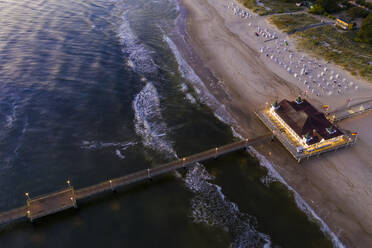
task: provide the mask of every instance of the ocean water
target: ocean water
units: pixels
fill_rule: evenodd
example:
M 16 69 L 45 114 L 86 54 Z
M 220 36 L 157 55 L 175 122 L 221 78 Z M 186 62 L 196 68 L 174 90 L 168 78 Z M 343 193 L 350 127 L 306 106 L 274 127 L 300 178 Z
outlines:
M 25 204 L 25 191 L 34 196 L 65 188 L 67 178 L 78 188 L 147 168 L 154 167 L 164 162 L 236 140 L 230 125 L 235 123 L 233 119 L 211 94 L 207 92 L 203 81 L 194 71 L 173 40 L 177 34 L 176 20 L 182 9 L 176 0 L 25 0 L 0 0 L 0 147 L 0 210 L 4 211 Z M 159 178 L 147 183 L 123 189 L 116 193 L 78 202 L 79 208 L 43 218 L 34 223 L 22 222 L 0 228 L 0 247 L 255 247 L 325 247 L 340 246 L 321 222 L 315 218 L 307 206 L 298 195 L 272 172 L 269 166 L 261 166 L 259 161 L 246 152 L 238 152 Z

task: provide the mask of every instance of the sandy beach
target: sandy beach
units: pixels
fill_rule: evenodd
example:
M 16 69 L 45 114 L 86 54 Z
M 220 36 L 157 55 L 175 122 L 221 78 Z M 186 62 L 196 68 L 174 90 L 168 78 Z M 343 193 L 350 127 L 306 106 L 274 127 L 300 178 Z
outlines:
M 308 99 L 318 108 L 324 104 L 329 104 L 331 110 L 345 107 L 346 99 L 351 99 L 352 103 L 360 102 L 372 96 L 372 84 L 352 76 L 337 66 L 316 60 L 296 50 L 294 41 L 285 34 L 281 33 L 268 23 L 265 17 L 256 16 L 250 19 L 241 18 L 233 14 L 230 8 L 226 8 L 232 1 L 198 0 L 181 0 L 182 4 L 187 10 L 187 29 L 192 47 L 203 63 L 218 80 L 219 84 L 207 83 L 210 81 L 198 72 L 198 68 L 194 68 L 209 89 L 226 108 L 236 121 L 241 134 L 246 137 L 252 137 L 269 132 L 256 117 L 254 111 L 277 99 L 293 99 L 306 90 L 306 84 L 300 83 L 299 78 L 294 76 L 272 59 L 268 59 L 260 50 L 264 46 L 274 46 L 254 34 L 255 24 L 262 29 L 271 29 L 279 36 L 277 40 L 289 40 L 288 52 L 293 52 L 297 56 L 306 56 L 311 59 L 313 64 L 321 63 L 329 71 L 333 71 L 348 82 L 353 82 L 353 87 L 346 88 L 338 94 L 307 94 Z M 372 122 L 372 113 L 370 112 L 342 122 L 340 126 L 346 129 L 359 132 L 358 143 L 352 147 L 320 156 L 321 157 L 302 162 L 300 166 L 277 141 L 256 149 L 269 160 L 289 185 L 293 187 L 328 225 L 347 247 L 372 247 L 372 161 L 369 157 L 369 153 L 372 149 L 372 134 L 369 130 Z

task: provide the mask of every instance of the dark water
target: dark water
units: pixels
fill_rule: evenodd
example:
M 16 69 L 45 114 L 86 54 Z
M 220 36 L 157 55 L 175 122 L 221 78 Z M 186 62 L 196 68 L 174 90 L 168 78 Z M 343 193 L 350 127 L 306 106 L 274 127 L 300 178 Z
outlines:
M 178 12 L 177 4 L 171 0 L 120 0 L 114 1 L 92 0 L 77 1 L 37 0 L 28 1 L 4 0 L 0 2 L 0 145 L 0 210 L 4 211 L 25 204 L 24 192 L 34 196 L 63 188 L 67 179 L 71 180 L 74 187 L 78 188 L 159 164 L 186 155 L 233 141 L 230 127 L 217 119 L 211 109 L 206 106 L 208 95 L 200 92 L 197 86 L 201 81 L 178 55 L 170 38 Z M 120 192 L 78 203 L 80 208 L 38 220 L 36 224 L 24 222 L 0 229 L 0 247 L 231 247 L 280 247 L 332 247 L 331 243 L 318 225 L 311 221 L 297 206 L 291 192 L 281 183 L 268 180 L 267 171 L 245 152 L 238 152 L 201 165 Z

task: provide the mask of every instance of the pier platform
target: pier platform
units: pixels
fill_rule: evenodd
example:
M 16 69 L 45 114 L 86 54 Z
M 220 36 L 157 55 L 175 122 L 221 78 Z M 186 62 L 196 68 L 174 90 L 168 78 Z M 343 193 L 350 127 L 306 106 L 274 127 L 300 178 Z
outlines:
M 67 187 L 69 188 L 56 192 L 40 196 L 34 198 L 30 198 L 26 201 L 27 205 L 27 211 L 26 213 L 28 218 L 32 221 L 39 218 L 70 208 L 77 208 L 76 198 L 74 194 L 74 189 L 71 187 Z
M 360 103 L 354 104 L 350 106 L 343 109 L 337 110 L 330 113 L 327 116 L 328 119 L 333 122 L 338 122 L 348 118 L 351 118 L 364 113 L 368 111 L 372 110 L 372 100 L 368 100 Z
M 327 144 L 327 146 L 320 146 L 316 149 L 309 151 L 298 152 L 297 147 L 301 145 L 294 139 L 291 136 L 286 129 L 282 127 L 280 123 L 270 116 L 268 107 L 267 109 L 262 109 L 255 112 L 258 117 L 264 124 L 272 133 L 282 144 L 299 163 L 304 159 L 308 159 L 311 157 L 318 156 L 323 153 L 333 151 L 345 147 L 352 145 L 356 142 L 357 136 L 353 136 L 349 131 L 342 130 L 343 138 L 338 141 Z

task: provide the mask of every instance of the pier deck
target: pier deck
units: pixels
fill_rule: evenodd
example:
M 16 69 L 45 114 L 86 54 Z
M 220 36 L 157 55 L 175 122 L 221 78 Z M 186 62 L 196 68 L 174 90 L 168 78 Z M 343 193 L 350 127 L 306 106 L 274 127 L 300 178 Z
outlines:
M 272 139 L 272 133 L 252 139 L 247 139 L 211 149 L 200 153 L 185 157 L 179 159 L 156 167 L 143 170 L 124 176 L 112 179 L 87 187 L 75 190 L 71 187 L 52 193 L 28 199 L 25 206 L 5 212 L 0 213 L 0 225 L 9 223 L 27 216 L 32 221 L 38 218 L 62 211 L 69 208 L 77 207 L 77 200 L 79 200 L 96 195 L 102 192 L 115 190 L 116 188 L 141 182 L 149 179 L 153 177 L 160 176 L 173 171 L 195 165 L 195 163 L 218 157 L 225 154 L 246 148 L 253 145 L 269 141 Z
M 256 112 L 256 114 L 258 117 L 264 124 L 282 144 L 299 163 L 300 163 L 302 159 L 307 158 L 307 159 L 314 156 L 318 156 L 323 153 L 332 151 L 337 150 L 341 148 L 349 146 L 355 143 L 357 137 L 350 134 L 350 132 L 343 131 L 344 137 L 339 141 L 331 144 L 325 148 L 315 150 L 311 152 L 298 152 L 297 149 L 298 144 L 293 140 L 291 139 L 289 134 L 282 128 L 279 123 L 278 123 L 270 117 L 268 113 L 268 109 L 263 109 Z
M 366 100 L 368 101 L 363 101 L 363 102 L 352 105 L 344 109 L 338 110 L 335 111 L 328 114 L 328 118 L 333 122 L 337 122 L 348 118 L 354 117 L 361 114 L 366 112 L 372 110 L 372 100 Z
M 0 213 L 0 225 L 8 223 L 19 220 L 26 217 L 27 208 L 26 206 L 22 206 L 24 207 L 17 208 L 6 212 Z
M 51 214 L 73 207 L 77 207 L 76 203 L 76 199 L 74 195 L 74 191 L 72 187 L 68 188 L 60 191 L 26 200 L 27 202 L 27 217 L 32 221 L 35 219 Z

